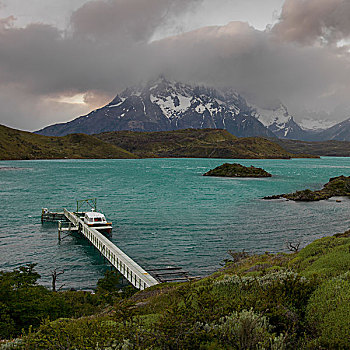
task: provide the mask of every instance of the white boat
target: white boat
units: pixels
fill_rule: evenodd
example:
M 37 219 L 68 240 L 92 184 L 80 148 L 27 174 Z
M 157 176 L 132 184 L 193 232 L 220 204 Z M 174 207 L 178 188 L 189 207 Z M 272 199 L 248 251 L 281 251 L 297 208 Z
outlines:
M 112 223 L 107 221 L 104 215 L 104 214 L 97 212 L 92 209 L 90 212 L 86 212 L 84 216 L 84 222 L 85 224 L 98 230 L 99 232 L 104 233 L 111 234 L 112 230 Z

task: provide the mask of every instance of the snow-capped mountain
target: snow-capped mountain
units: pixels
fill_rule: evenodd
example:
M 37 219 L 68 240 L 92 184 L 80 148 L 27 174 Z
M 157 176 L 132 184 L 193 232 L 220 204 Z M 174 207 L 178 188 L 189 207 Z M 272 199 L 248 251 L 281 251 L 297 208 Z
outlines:
M 82 133 L 93 134 L 108 131 L 128 130 L 139 131 L 163 131 L 190 128 L 212 128 L 225 129 L 238 137 L 257 136 L 274 137 L 273 133 L 268 129 L 254 116 L 254 109 L 248 105 L 244 98 L 233 91 L 228 89 L 221 91 L 216 89 L 173 82 L 161 77 L 155 81 L 132 88 L 128 88 L 114 98 L 109 104 L 86 115 L 67 123 L 53 125 L 38 131 L 39 134 L 55 136 L 61 136 L 72 133 Z
M 259 121 L 279 138 L 294 139 L 303 139 L 307 137 L 307 132 L 300 127 L 294 120 L 293 116 L 290 115 L 286 107 L 281 103 L 277 108 L 271 109 L 265 109 L 255 106 L 255 113 L 253 114 Z
M 337 122 L 328 120 L 320 120 L 309 118 L 311 119 L 302 119 L 299 123 L 299 124 L 303 130 L 317 132 L 319 132 L 330 128 L 336 124 L 337 124 Z
M 163 77 L 151 82 L 124 90 L 105 106 L 66 123 L 52 125 L 38 131 L 39 134 L 51 136 L 62 136 L 73 133 L 97 134 L 103 132 L 124 130 L 141 131 L 166 131 L 189 128 L 212 128 L 225 129 L 237 137 L 259 136 L 273 138 L 273 137 L 311 141 L 317 141 L 333 139 L 340 140 L 350 140 L 350 119 L 325 130 L 314 127 L 309 119 L 303 121 L 303 128 L 299 125 L 289 113 L 286 107 L 282 104 L 273 109 L 264 109 L 249 103 L 241 96 L 231 89 L 218 89 L 200 86 L 195 86 L 167 80 Z
M 322 140 L 330 140 L 345 141 L 349 141 L 350 139 L 350 118 L 333 126 L 328 129 L 322 131 L 317 134 L 318 138 Z

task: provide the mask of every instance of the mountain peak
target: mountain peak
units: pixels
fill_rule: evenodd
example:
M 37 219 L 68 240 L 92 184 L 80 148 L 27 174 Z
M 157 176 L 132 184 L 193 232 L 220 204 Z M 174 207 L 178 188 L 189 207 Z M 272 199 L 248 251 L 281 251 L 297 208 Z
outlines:
M 244 98 L 236 92 L 229 89 L 221 90 L 211 87 L 197 85 L 197 86 L 169 80 L 160 75 L 157 79 L 128 88 L 119 94 L 107 105 L 84 116 L 58 127 L 52 126 L 38 132 L 47 135 L 65 135 L 69 133 L 80 132 L 89 134 L 110 131 L 126 130 L 141 131 L 164 131 L 191 128 L 204 129 L 202 128 L 225 129 L 237 136 L 257 136 L 274 137 L 273 133 L 266 128 L 252 115 L 252 108 L 248 106 Z
M 126 89 L 115 97 L 109 104 L 84 116 L 78 118 L 70 122 L 51 126 L 39 131 L 40 134 L 58 136 L 79 132 L 91 134 L 109 131 L 129 130 L 136 131 L 165 131 L 192 128 L 201 129 L 206 128 L 225 129 L 234 135 L 240 137 L 255 136 L 274 137 L 307 140 L 314 139 L 315 131 L 302 129 L 295 121 L 285 105 L 279 101 L 271 102 L 270 107 L 262 108 L 251 104 L 232 88 L 219 89 L 214 87 L 199 85 L 193 85 L 167 79 L 163 74 L 155 79 Z M 349 124 L 349 120 L 339 125 L 335 137 L 342 137 L 341 129 Z

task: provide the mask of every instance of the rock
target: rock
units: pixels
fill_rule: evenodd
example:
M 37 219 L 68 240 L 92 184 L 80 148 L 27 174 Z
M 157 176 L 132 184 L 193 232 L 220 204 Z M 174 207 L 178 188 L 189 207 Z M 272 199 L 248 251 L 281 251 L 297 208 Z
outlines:
M 340 177 L 335 177 L 330 179 L 328 183 L 324 185 L 324 186 L 321 190 L 313 191 L 309 189 L 298 191 L 288 194 L 277 195 L 265 197 L 262 199 L 271 199 L 286 198 L 287 200 L 302 201 L 316 201 L 328 199 L 335 196 L 350 196 L 350 177 L 342 176 L 338 176 Z
M 271 195 L 273 196 L 268 196 L 262 198 L 266 200 L 271 200 L 283 198 L 283 195 Z
M 273 176 L 261 168 L 257 168 L 253 166 L 247 167 L 241 165 L 237 163 L 232 164 L 226 163 L 213 169 L 202 175 L 205 176 L 232 177 L 270 177 Z

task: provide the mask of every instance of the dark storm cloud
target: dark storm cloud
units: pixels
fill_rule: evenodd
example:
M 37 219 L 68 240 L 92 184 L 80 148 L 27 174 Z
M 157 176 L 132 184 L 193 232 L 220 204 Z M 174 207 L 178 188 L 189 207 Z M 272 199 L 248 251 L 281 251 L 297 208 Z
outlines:
M 21 124 L 32 130 L 59 120 L 65 121 L 107 102 L 118 91 L 130 85 L 156 77 L 161 74 L 180 81 L 220 86 L 231 86 L 261 104 L 279 99 L 294 111 L 305 108 L 334 108 L 339 104 L 348 104 L 350 77 L 348 60 L 349 54 L 344 51 L 339 56 L 339 50 L 330 45 L 312 45 L 326 32 L 324 28 L 329 28 L 327 39 L 329 43 L 347 36 L 346 21 L 335 15 L 348 9 L 345 3 L 339 0 L 286 1 L 280 22 L 270 30 L 258 31 L 246 23 L 232 22 L 225 26 L 215 26 L 203 28 L 155 42 L 150 42 L 154 32 L 172 20 L 179 13 L 191 10 L 191 5 L 196 5 L 198 0 L 189 1 L 181 0 L 116 0 L 112 1 L 90 1 L 73 13 L 68 31 L 62 31 L 52 26 L 38 23 L 19 28 L 13 25 L 13 18 L 0 19 L 0 96 L 1 110 L 1 119 L 7 121 L 17 117 L 29 120 Z M 70 105 L 55 102 L 62 96 L 73 96 L 84 93 L 86 105 Z M 301 20 L 300 31 L 292 30 L 302 11 L 294 8 L 292 4 L 304 5 L 307 16 Z M 326 27 L 319 25 L 311 8 L 321 17 L 327 12 Z
M 111 42 L 120 41 L 144 42 L 150 39 L 158 27 L 168 22 L 174 17 L 188 10 L 195 4 L 201 2 L 201 0 L 174 0 L 127 0 L 111 0 L 109 1 L 91 1 L 85 4 L 71 15 L 71 23 L 75 34 L 87 38 L 98 40 L 106 40 Z
M 273 27 L 273 32 L 283 40 L 294 41 L 306 44 L 311 44 L 319 40 L 323 43 L 335 43 L 338 41 L 349 37 L 350 33 L 350 2 L 347 0 L 286 0 L 283 7 L 279 22 Z
M 233 22 L 223 27 L 209 27 L 175 37 L 165 39 L 155 44 L 158 52 L 159 64 L 166 62 L 162 69 L 172 76 L 183 80 L 190 79 L 212 85 L 231 86 L 260 103 L 280 99 L 295 109 L 301 105 L 329 103 L 333 90 L 348 90 L 347 84 L 350 80 L 350 73 L 346 58 L 337 56 L 330 48 L 297 46 L 293 44 L 276 41 L 270 33 L 258 31 L 245 23 Z
M 65 33 L 52 26 L 38 23 L 29 25 L 24 28 L 12 27 L 9 19 L 0 20 L 0 84 L 20 84 L 26 88 L 32 93 L 43 94 L 62 93 L 66 91 L 75 92 L 94 90 L 110 91 L 149 77 L 148 63 L 149 49 L 147 42 L 157 27 L 173 16 L 189 9 L 197 0 L 190 1 L 180 0 L 175 1 L 153 0 L 144 1 L 140 0 L 117 0 L 113 1 L 93 1 L 87 3 L 73 14 L 71 21 L 73 32 Z

